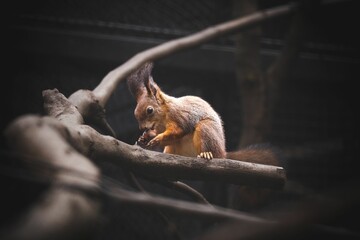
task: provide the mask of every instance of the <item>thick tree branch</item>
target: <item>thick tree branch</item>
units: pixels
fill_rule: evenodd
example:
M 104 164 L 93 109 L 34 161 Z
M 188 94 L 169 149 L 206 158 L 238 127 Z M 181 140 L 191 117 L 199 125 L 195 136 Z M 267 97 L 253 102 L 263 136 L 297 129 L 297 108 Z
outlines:
M 267 122 L 266 101 L 266 84 L 260 70 L 260 39 L 262 31 L 261 27 L 257 26 L 246 31 L 244 31 L 236 35 L 236 43 L 237 47 L 236 52 L 236 70 L 238 87 L 241 95 L 242 119 L 242 126 L 241 137 L 239 146 L 240 148 L 251 145 L 251 144 L 264 142 L 263 134 L 266 130 L 265 126 Z M 249 0 L 244 0 L 240 1 L 234 1 L 234 14 L 237 16 L 242 16 L 251 13 L 256 12 L 257 8 L 257 1 Z
M 30 160 L 41 159 L 50 165 L 49 172 L 44 173 L 46 177 L 53 179 L 56 184 L 45 196 L 29 213 L 24 219 L 23 223 L 18 227 L 14 237 L 24 239 L 41 239 L 67 238 L 78 237 L 86 228 L 85 227 L 95 223 L 98 216 L 99 203 L 97 198 L 92 198 L 78 190 L 85 189 L 87 193 L 90 190 L 98 191 L 99 174 L 98 170 L 89 160 L 76 152 L 68 143 L 79 142 L 71 137 L 75 134 L 81 136 L 91 128 L 76 124 L 67 126 L 61 122 L 68 118 L 64 118 L 58 115 L 58 119 L 36 116 L 25 116 L 15 120 L 7 130 L 6 136 L 13 149 L 31 157 L 23 160 L 32 159 Z M 143 193 L 134 193 L 118 188 L 111 188 L 108 195 L 126 204 L 137 205 L 158 209 L 162 209 L 183 214 L 189 214 L 212 219 L 227 219 L 238 220 L 247 222 L 272 223 L 268 221 L 249 215 L 201 204 L 197 204 L 158 197 L 154 197 Z M 102 136 L 92 129 L 89 134 L 93 138 L 95 134 Z M 88 149 L 85 145 L 76 147 L 81 150 Z M 108 140 L 117 141 L 111 137 L 104 137 Z M 97 150 L 89 151 L 85 151 L 90 155 Z M 60 188 L 56 186 L 70 186 L 67 188 Z M 58 96 L 62 96 L 57 91 L 53 91 Z M 88 146 L 86 141 L 78 141 Z M 52 111 L 55 115 L 60 109 Z M 68 191 L 74 186 L 75 191 Z M 64 104 L 71 109 L 72 105 Z M 42 176 L 44 172 L 36 172 Z M 64 114 L 69 111 L 63 109 Z M 95 138 L 93 145 L 97 145 Z M 124 154 L 131 155 L 131 151 Z M 123 145 L 119 140 L 117 144 Z M 128 146 L 122 146 L 124 150 Z M 146 153 L 151 151 L 142 150 Z M 75 211 L 73 205 L 77 206 Z M 136 147 L 137 151 L 141 149 Z
M 193 158 L 156 152 L 143 149 L 137 146 L 127 144 L 116 139 L 110 136 L 105 136 L 100 134 L 92 128 L 86 125 L 67 125 L 66 127 L 53 119 L 47 119 L 48 123 L 58 128 L 72 145 L 76 149 L 86 156 L 99 161 L 109 161 L 117 165 L 125 166 L 134 171 L 148 176 L 172 180 L 186 179 L 193 180 L 213 180 L 237 184 L 241 184 L 274 188 L 282 188 L 286 178 L 284 169 L 279 167 L 245 162 L 227 159 L 212 159 L 210 162 L 200 158 Z M 44 92 L 45 106 L 49 100 L 52 102 L 67 102 L 66 98 L 56 90 L 48 90 Z M 53 112 L 68 112 L 67 108 L 76 109 L 70 104 L 64 104 L 65 108 Z M 39 118 L 39 124 L 47 118 Z M 63 120 L 64 116 L 59 115 L 58 118 Z M 51 151 L 47 151 L 49 155 L 54 153 Z M 35 117 L 25 117 L 28 118 L 37 118 Z
M 23 218 L 11 237 L 15 239 L 76 239 L 85 233 L 90 233 L 88 228 L 94 230 L 93 226 L 98 218 L 100 203 L 96 198 L 89 197 L 82 192 L 74 191 L 70 192 L 56 186 L 63 185 L 78 185 L 94 191 L 98 189 L 97 183 L 99 176 L 99 170 L 89 160 L 79 153 L 67 143 L 68 131 L 66 127 L 57 120 L 47 117 L 43 118 L 32 116 L 25 116 L 15 121 L 7 128 L 6 133 L 7 140 L 9 144 L 14 150 L 26 156 L 32 156 L 23 158 L 24 162 L 35 159 L 41 159 L 51 166 L 48 171 L 34 171 L 34 173 L 44 177 L 51 176 L 53 184 L 51 188 L 33 208 Z M 59 168 L 66 168 L 72 171 L 80 171 L 88 176 L 88 178 L 69 174 L 63 171 L 55 171 Z M 64 113 L 57 117 L 65 122 L 69 121 L 73 123 L 75 119 Z
M 144 51 L 137 54 L 126 62 L 106 75 L 98 86 L 93 91 L 94 94 L 99 101 L 99 104 L 104 107 L 106 105 L 107 101 L 121 80 L 125 79 L 127 76 L 147 62 L 156 60 L 182 50 L 197 46 L 212 39 L 255 24 L 260 23 L 268 19 L 290 13 L 296 9 L 296 4 L 289 4 L 257 12 L 237 19 L 213 26 L 201 31 L 185 37 L 166 42 L 157 46 Z
M 213 159 L 207 162 L 203 159 L 186 157 L 149 151 L 136 146 L 129 145 L 108 136 L 102 136 L 88 126 L 82 125 L 75 131 L 70 131 L 78 150 L 79 149 L 91 158 L 101 161 L 110 161 L 114 164 L 126 166 L 136 173 L 172 180 L 186 179 L 193 180 L 213 180 L 231 183 L 276 188 L 282 188 L 286 179 L 284 169 L 279 167 L 250 163 L 226 159 Z
M 86 124 L 90 124 L 94 125 L 101 130 L 106 134 L 116 137 L 116 134 L 108 123 L 106 119 L 105 112 L 105 108 L 99 104 L 99 102 L 92 91 L 82 89 L 75 92 L 70 96 L 68 100 L 75 106 L 81 115 L 84 119 Z
M 39 239 L 49 239 L 55 236 L 64 237 L 77 237 L 85 227 L 95 223 L 99 213 L 99 201 L 81 192 L 71 191 L 56 187 L 60 185 L 79 186 L 86 189 L 98 190 L 99 170 L 85 156 L 101 161 L 110 161 L 117 165 L 125 166 L 144 175 L 171 180 L 185 179 L 200 180 L 213 180 L 239 184 L 245 184 L 276 188 L 281 188 L 285 181 L 285 173 L 283 168 L 223 159 L 215 159 L 208 161 L 198 158 L 191 158 L 155 152 L 147 150 L 121 142 L 110 136 L 102 135 L 92 128 L 83 124 L 83 119 L 75 106 L 56 90 L 47 90 L 43 92 L 45 110 L 51 117 L 43 117 L 30 115 L 21 117 L 14 121 L 6 130 L 6 138 L 10 147 L 25 156 L 24 161 L 41 159 L 51 166 L 48 172 L 33 171 L 41 176 L 52 176 L 54 186 L 34 208 L 25 217 L 15 236 Z M 143 194 L 137 195 L 129 194 L 121 196 L 121 190 L 116 197 L 131 204 L 141 204 L 186 212 L 205 216 L 210 214 L 216 218 L 244 218 L 233 212 L 223 212 L 210 206 L 205 209 L 199 205 L 194 206 L 189 203 L 180 203 L 174 200 L 169 201 Z M 81 175 L 68 174 L 72 172 L 81 172 Z M 57 169 L 69 169 L 69 171 L 62 171 Z M 77 205 L 76 211 L 71 207 Z M 45 224 L 42 219 L 46 219 Z
M 85 155 L 93 159 L 101 161 L 110 161 L 116 165 L 126 166 L 133 171 L 144 175 L 171 180 L 187 179 L 194 180 L 213 180 L 237 184 L 241 184 L 274 188 L 282 188 L 286 178 L 284 169 L 279 167 L 257 164 L 226 159 L 212 159 L 210 162 L 200 158 L 193 158 L 156 152 L 143 149 L 137 146 L 129 145 L 112 137 L 102 135 L 87 125 L 68 126 L 68 132 L 71 142 L 75 148 Z M 48 90 L 44 92 L 44 101 L 47 102 L 49 97 L 53 102 L 55 98 L 59 98 L 56 102 L 67 100 L 62 94 L 55 90 Z
M 267 70 L 266 74 L 264 74 L 264 78 L 267 84 L 267 93 L 266 104 L 267 118 L 265 135 L 269 135 L 272 131 L 272 127 L 274 110 L 280 99 L 281 87 L 284 81 L 289 77 L 299 55 L 301 48 L 303 42 L 305 29 L 304 28 L 305 21 L 304 20 L 304 10 L 302 11 L 298 11 L 293 15 L 291 24 L 289 28 L 289 32 L 283 49 L 281 53 L 275 61 L 271 65 Z
M 243 120 L 242 134 L 239 146 L 242 147 L 261 142 L 266 142 L 268 137 L 271 133 L 272 125 L 273 112 L 280 95 L 281 82 L 287 78 L 291 71 L 291 67 L 293 66 L 298 55 L 303 38 L 304 27 L 303 24 L 303 17 L 304 5 L 293 16 L 289 31 L 288 37 L 283 50 L 277 59 L 271 65 L 265 74 L 261 71 L 260 50 L 260 39 L 262 30 L 260 26 L 243 32 L 237 36 L 237 76 L 241 97 L 243 116 Z M 246 0 L 241 1 L 234 1 L 234 6 L 235 14 L 240 16 L 257 10 L 257 5 L 256 1 Z

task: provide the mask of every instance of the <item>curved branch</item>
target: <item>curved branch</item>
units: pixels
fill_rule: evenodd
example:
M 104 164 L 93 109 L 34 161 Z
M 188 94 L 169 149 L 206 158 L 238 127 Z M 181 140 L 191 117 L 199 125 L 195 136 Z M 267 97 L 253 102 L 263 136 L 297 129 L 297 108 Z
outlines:
M 22 159 L 25 161 L 33 159 L 42 159 L 53 167 L 49 172 L 34 171 L 34 173 L 51 177 L 54 183 L 53 187 L 35 207 L 26 215 L 22 224 L 16 232 L 16 237 L 33 236 L 37 239 L 49 239 L 53 236 L 76 238 L 79 234 L 87 232 L 85 227 L 95 223 L 98 218 L 100 203 L 97 198 L 93 198 L 78 191 L 69 191 L 57 186 L 62 185 L 79 186 L 80 188 L 98 190 L 98 184 L 100 175 L 99 170 L 86 156 L 101 161 L 109 161 L 129 168 L 144 175 L 172 180 L 182 179 L 203 180 L 213 180 L 241 184 L 247 184 L 277 188 L 282 187 L 285 181 L 285 173 L 282 168 L 224 159 L 215 159 L 208 161 L 198 158 L 187 158 L 180 156 L 154 152 L 121 142 L 110 136 L 103 136 L 91 127 L 82 124 L 83 120 L 76 107 L 69 102 L 63 95 L 56 90 L 47 90 L 43 92 L 45 109 L 51 117 L 45 117 L 29 115 L 18 118 L 5 130 L 6 139 L 12 148 L 23 155 L 30 156 Z M 180 203 L 174 200 L 167 201 L 161 198 L 155 198 L 147 194 L 126 194 L 118 189 L 117 198 L 130 204 L 141 204 L 145 206 L 156 207 L 203 216 L 209 215 L 218 218 L 244 219 L 243 215 L 239 216 L 234 212 L 223 212 L 202 204 Z M 85 178 L 80 175 L 67 174 L 72 171 L 83 173 L 90 177 Z M 256 218 L 244 218 L 250 221 L 263 221 Z M 57 171 L 56 168 L 69 169 L 69 171 Z M 75 211 L 73 205 L 77 206 Z
M 200 203 L 202 203 L 210 205 L 210 204 L 204 196 L 199 192 L 194 189 L 188 185 L 182 182 L 178 181 L 167 181 L 165 182 L 159 183 L 174 189 L 180 192 L 187 194 L 191 196 Z
M 246 16 L 220 24 L 213 26 L 201 31 L 185 37 L 166 42 L 137 54 L 122 65 L 108 73 L 97 87 L 93 91 L 101 106 L 105 106 L 109 98 L 119 83 L 130 74 L 147 62 L 156 60 L 182 50 L 197 46 L 212 39 L 232 32 L 239 29 L 251 26 L 251 25 L 259 23 L 271 18 L 291 13 L 293 11 L 297 8 L 297 4 L 290 4 L 256 12 Z
M 170 188 L 187 195 L 191 197 L 195 200 L 200 203 L 211 205 L 202 194 L 193 188 L 186 184 L 182 182 L 178 181 L 165 181 L 158 179 L 151 178 L 150 180 L 166 187 Z
M 82 125 L 66 126 L 54 118 L 35 116 L 24 116 L 14 121 L 6 132 L 7 140 L 12 143 L 12 147 L 23 154 L 31 156 L 31 158 L 25 157 L 24 160 L 35 159 L 43 159 L 51 167 L 45 175 L 52 178 L 56 184 L 45 196 L 29 213 L 24 219 L 24 223 L 16 229 L 15 236 L 21 239 L 50 239 L 54 236 L 70 238 L 78 237 L 82 230 L 87 231 L 86 227 L 97 221 L 100 204 L 97 198 L 92 198 L 78 190 L 100 190 L 97 186 L 99 175 L 98 169 L 92 165 L 90 161 L 75 151 L 65 139 L 69 140 L 73 145 L 75 141 L 72 136 L 78 129 L 83 132 Z M 259 223 L 272 223 L 272 222 L 253 216 L 235 211 L 207 205 L 169 199 L 142 193 L 135 193 L 116 187 L 105 193 L 125 204 L 140 205 L 146 207 L 165 210 L 181 214 L 188 214 L 215 220 L 228 219 Z M 83 173 L 79 175 L 68 173 L 73 171 Z M 102 136 L 93 129 L 90 134 L 95 134 Z M 58 169 L 69 169 L 69 171 L 55 171 Z M 87 146 L 87 140 L 79 142 Z M 130 156 L 132 150 L 124 152 Z M 56 186 L 70 186 L 67 188 L 60 188 Z M 94 139 L 93 145 L 99 144 Z M 67 191 L 73 187 L 75 191 Z M 77 147 L 81 150 L 87 147 Z M 34 173 L 43 174 L 43 171 Z M 73 205 L 77 206 L 75 211 Z M 121 145 L 125 143 L 117 142 Z
M 116 137 L 116 134 L 109 124 L 106 119 L 105 112 L 105 108 L 99 104 L 99 102 L 96 97 L 92 91 L 80 89 L 69 96 L 68 100 L 74 105 L 83 118 L 87 124 L 92 124 L 101 130 L 106 134 Z
M 201 180 L 218 181 L 232 183 L 274 188 L 282 188 L 285 182 L 286 178 L 284 169 L 280 167 L 238 161 L 227 159 L 212 159 L 210 162 L 200 158 L 193 158 L 156 152 L 143 149 L 138 146 L 129 145 L 110 136 L 104 136 L 100 134 L 92 128 L 86 125 L 67 126 L 70 141 L 76 149 L 85 155 L 93 159 L 100 161 L 110 161 L 116 165 L 122 165 L 128 167 L 131 171 L 152 177 L 174 180 L 186 179 L 193 180 Z M 44 101 L 47 102 L 49 97 L 53 101 L 58 98 L 57 102 L 61 102 L 67 99 L 58 91 L 46 90 L 44 94 Z
M 79 153 L 67 143 L 68 133 L 67 128 L 57 120 L 47 117 L 43 118 L 36 116 L 25 116 L 14 121 L 6 130 L 5 134 L 10 147 L 25 156 L 32 156 L 22 158 L 23 162 L 31 161 L 35 159 L 41 159 L 51 166 L 47 171 L 32 171 L 36 174 L 47 177 L 51 176 L 53 185 L 29 212 L 24 216 L 11 237 L 15 239 L 76 239 L 85 234 L 91 234 L 90 229 L 95 230 L 94 226 L 97 221 L 100 210 L 100 203 L 97 199 L 84 194 L 80 191 L 68 191 L 57 186 L 66 185 L 75 185 L 80 186 L 95 192 L 98 190 L 98 180 L 100 176 L 99 170 L 89 160 Z M 72 171 L 80 171 L 89 177 L 84 179 L 82 176 L 72 175 L 67 172 L 55 170 L 59 168 L 66 168 Z M 60 117 L 65 121 L 73 122 L 74 118 L 67 118 L 66 113 Z

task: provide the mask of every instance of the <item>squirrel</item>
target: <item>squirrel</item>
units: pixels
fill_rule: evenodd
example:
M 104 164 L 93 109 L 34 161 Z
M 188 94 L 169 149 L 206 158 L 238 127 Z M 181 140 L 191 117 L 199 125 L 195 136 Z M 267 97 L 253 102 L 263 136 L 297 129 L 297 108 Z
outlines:
M 225 145 L 225 139 L 223 123 L 219 114 L 212 108 L 210 104 L 201 98 L 196 96 L 185 96 L 177 98 L 168 95 L 161 90 L 159 86 L 155 83 L 151 74 L 153 66 L 153 63 L 148 62 L 139 69 L 130 75 L 127 79 L 128 88 L 136 100 L 137 104 L 134 113 L 139 125 L 139 128 L 144 131 L 142 135 L 137 141 L 138 145 L 147 148 L 162 147 L 164 153 L 174 154 L 192 157 L 198 157 L 210 160 L 213 158 L 227 158 L 236 160 L 280 166 L 280 163 L 275 152 L 268 148 L 253 146 L 238 151 L 230 152 L 226 152 Z

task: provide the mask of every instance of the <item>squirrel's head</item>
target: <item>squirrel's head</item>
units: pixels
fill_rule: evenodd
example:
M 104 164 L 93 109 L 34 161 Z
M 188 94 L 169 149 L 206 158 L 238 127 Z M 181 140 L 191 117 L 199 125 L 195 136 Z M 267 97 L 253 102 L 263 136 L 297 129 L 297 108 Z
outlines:
M 129 76 L 127 80 L 128 86 L 130 91 L 137 101 L 137 105 L 135 109 L 134 114 L 139 124 L 139 129 L 144 130 L 149 129 L 154 130 L 158 133 L 164 132 L 165 128 L 166 108 L 163 94 L 158 86 L 154 81 L 151 75 L 151 72 L 153 65 L 152 63 L 146 63 L 146 64 Z

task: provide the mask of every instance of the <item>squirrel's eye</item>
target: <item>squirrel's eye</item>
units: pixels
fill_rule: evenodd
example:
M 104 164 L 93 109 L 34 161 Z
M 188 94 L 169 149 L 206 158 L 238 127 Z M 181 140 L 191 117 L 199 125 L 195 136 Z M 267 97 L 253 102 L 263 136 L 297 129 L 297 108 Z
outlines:
M 154 110 L 153 107 L 149 106 L 148 108 L 147 106 L 146 112 L 148 115 L 152 114 Z

